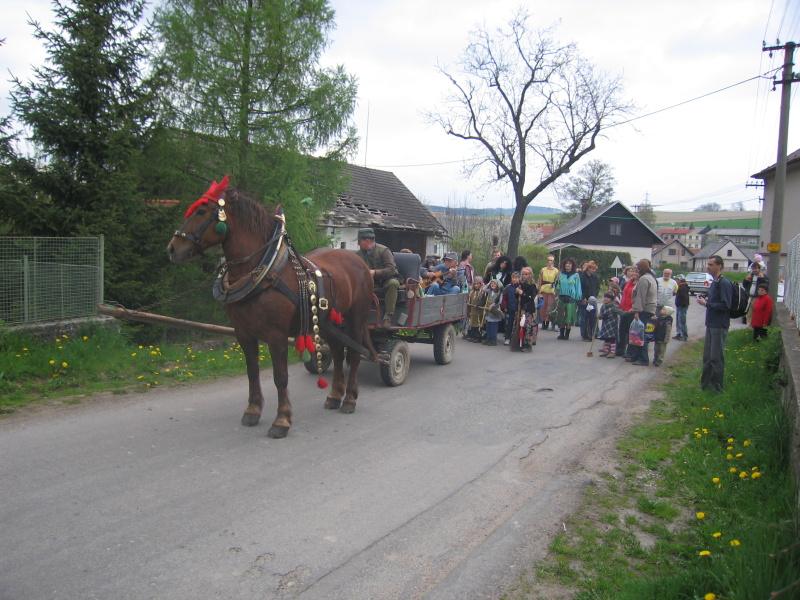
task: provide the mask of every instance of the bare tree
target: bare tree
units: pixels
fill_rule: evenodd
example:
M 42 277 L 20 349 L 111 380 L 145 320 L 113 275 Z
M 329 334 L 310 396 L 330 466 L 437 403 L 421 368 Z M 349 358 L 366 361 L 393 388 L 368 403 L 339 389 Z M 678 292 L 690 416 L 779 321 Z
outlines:
M 614 197 L 616 180 L 613 174 L 613 167 L 599 160 L 590 160 L 578 170 L 578 174 L 569 176 L 563 183 L 559 182 L 555 185 L 559 201 L 568 213 L 574 216 L 579 213 L 584 213 L 593 208 L 611 203 Z
M 472 33 L 459 65 L 459 73 L 455 74 L 440 66 L 438 70 L 450 80 L 454 89 L 446 99 L 445 108 L 427 114 L 429 121 L 440 125 L 449 135 L 475 143 L 477 161 L 465 169 L 465 175 L 470 176 L 488 166 L 485 184 L 490 185 L 506 180 L 512 185 L 516 205 L 511 221 L 508 252 L 512 254 L 517 251 L 526 208 L 535 198 L 596 146 L 597 139 L 603 130 L 617 123 L 634 108 L 621 98 L 623 87 L 620 77 L 609 77 L 580 56 L 574 44 L 561 45 L 552 39 L 553 27 L 533 31 L 528 26 L 529 14 L 521 7 L 508 24 L 508 28 L 490 32 L 483 26 Z

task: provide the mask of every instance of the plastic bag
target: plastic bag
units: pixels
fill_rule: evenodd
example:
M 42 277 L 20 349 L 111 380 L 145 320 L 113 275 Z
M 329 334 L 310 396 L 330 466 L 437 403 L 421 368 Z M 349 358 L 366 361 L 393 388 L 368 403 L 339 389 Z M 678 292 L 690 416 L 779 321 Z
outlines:
M 629 345 L 638 346 L 643 346 L 645 342 L 645 325 L 639 318 L 635 318 L 630 326 L 629 333 Z

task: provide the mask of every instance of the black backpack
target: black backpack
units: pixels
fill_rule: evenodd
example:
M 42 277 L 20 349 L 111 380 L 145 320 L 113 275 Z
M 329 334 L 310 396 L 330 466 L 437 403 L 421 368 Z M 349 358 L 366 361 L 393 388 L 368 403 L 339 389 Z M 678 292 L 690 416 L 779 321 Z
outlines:
M 732 282 L 733 290 L 731 305 L 729 312 L 730 318 L 741 318 L 746 314 L 748 306 L 749 295 L 742 285 L 737 285 Z

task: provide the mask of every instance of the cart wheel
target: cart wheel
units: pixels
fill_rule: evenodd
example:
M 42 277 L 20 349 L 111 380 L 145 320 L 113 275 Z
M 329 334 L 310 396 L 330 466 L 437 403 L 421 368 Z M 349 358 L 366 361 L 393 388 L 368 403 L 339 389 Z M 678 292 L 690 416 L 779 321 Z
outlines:
M 401 385 L 405 380 L 408 374 L 410 366 L 410 351 L 406 341 L 398 339 L 392 339 L 386 344 L 385 351 L 389 356 L 388 363 L 380 365 L 380 370 L 381 376 L 385 384 L 390 387 L 395 387 Z
M 433 334 L 434 357 L 437 364 L 442 365 L 450 364 L 453 358 L 455 347 L 456 334 L 455 329 L 452 324 L 438 326 Z
M 332 362 L 332 358 L 329 347 L 326 345 L 322 345 L 319 349 L 322 354 L 322 370 L 320 373 L 317 369 L 317 363 L 316 352 L 312 353 L 312 357 L 310 360 L 303 362 L 305 367 L 308 372 L 316 375 L 317 374 L 326 372 L 329 368 Z

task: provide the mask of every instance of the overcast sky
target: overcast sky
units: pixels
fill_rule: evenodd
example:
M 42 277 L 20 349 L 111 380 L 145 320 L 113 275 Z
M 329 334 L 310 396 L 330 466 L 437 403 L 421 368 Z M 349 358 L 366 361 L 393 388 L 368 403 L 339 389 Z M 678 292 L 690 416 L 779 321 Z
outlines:
M 394 172 L 423 202 L 512 207 L 510 188 L 506 183 L 486 190 L 479 178 L 467 180 L 460 177 L 461 161 L 474 156 L 470 143 L 447 136 L 439 127 L 427 126 L 421 112 L 441 106 L 449 84 L 436 70 L 436 65 L 454 65 L 466 46 L 469 32 L 479 23 L 493 28 L 506 23 L 520 3 L 513 0 L 331 0 L 337 24 L 324 64 L 342 64 L 359 80 L 359 103 L 353 118 L 362 140 L 355 164 Z M 761 50 L 763 39 L 770 45 L 800 40 L 800 0 L 529 0 L 525 3 L 537 28 L 560 22 L 554 36 L 559 42 L 576 42 L 583 56 L 611 75 L 624 75 L 626 96 L 640 108 L 635 115 L 644 115 L 688 101 L 772 71 L 783 64 L 782 50 L 771 57 Z M 726 207 L 741 200 L 749 210 L 758 209 L 759 188 L 745 188 L 750 175 L 776 162 L 780 87 L 773 92 L 771 80 L 751 81 L 613 129 L 584 160 L 599 159 L 611 165 L 618 180 L 616 198 L 631 206 L 648 198 L 657 210 L 689 210 L 703 203 L 716 202 Z M 27 14 L 46 23 L 52 19 L 51 4 L 43 0 L 0 0 L 0 37 L 8 40 L 0 49 L 0 112 L 7 114 L 10 72 L 26 79 L 31 64 L 41 64 L 44 54 L 27 23 Z M 788 152 L 800 149 L 800 114 L 794 101 Z M 558 207 L 554 194 L 546 190 L 532 204 Z M 797 97 L 799 84 L 793 85 L 793 99 Z

